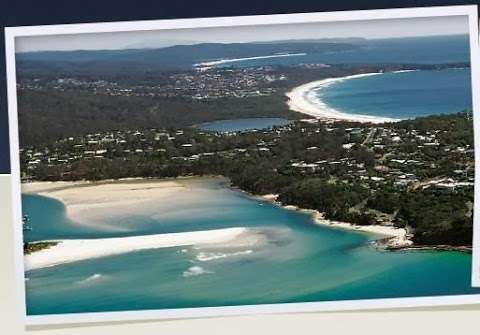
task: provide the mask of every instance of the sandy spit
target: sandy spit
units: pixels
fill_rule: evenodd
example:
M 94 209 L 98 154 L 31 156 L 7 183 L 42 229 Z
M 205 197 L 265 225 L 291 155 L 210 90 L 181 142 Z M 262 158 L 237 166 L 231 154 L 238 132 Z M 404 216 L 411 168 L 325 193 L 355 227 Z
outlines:
M 25 256 L 25 270 L 30 270 L 48 267 L 71 262 L 132 252 L 143 250 L 194 245 L 202 245 L 228 243 L 247 231 L 247 229 L 242 227 L 229 228 L 203 231 L 161 234 L 138 236 L 114 238 L 88 239 L 56 240 L 51 242 L 58 242 L 58 244 L 47 249 L 44 249 Z

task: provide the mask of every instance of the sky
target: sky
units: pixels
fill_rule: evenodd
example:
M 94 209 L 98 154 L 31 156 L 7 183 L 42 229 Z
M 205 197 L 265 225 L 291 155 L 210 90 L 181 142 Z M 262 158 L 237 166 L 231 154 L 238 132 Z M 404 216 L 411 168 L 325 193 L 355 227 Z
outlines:
M 445 35 L 468 34 L 468 16 L 449 16 L 442 17 L 356 21 L 274 25 L 234 27 L 194 28 L 170 30 L 162 30 L 140 31 L 105 33 L 86 33 L 70 35 L 61 35 L 18 37 L 15 44 L 16 52 L 22 52 L 56 50 L 107 50 L 141 48 L 157 48 L 180 44 L 192 44 L 208 42 L 223 43 L 246 42 L 261 42 L 278 40 L 361 37 L 371 39 Z

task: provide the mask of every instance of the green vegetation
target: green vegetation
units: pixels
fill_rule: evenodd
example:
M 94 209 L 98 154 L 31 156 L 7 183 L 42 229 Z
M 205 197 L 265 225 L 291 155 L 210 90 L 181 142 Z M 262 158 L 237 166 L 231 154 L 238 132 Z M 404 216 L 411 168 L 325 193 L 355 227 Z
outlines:
M 160 178 L 193 175 L 223 175 L 231 179 L 231 184 L 254 194 L 279 194 L 278 201 L 285 205 L 293 205 L 322 212 L 327 219 L 345 221 L 361 225 L 376 224 L 393 224 L 399 227 L 407 227 L 414 235 L 414 243 L 428 245 L 444 244 L 455 245 L 471 245 L 472 231 L 473 177 L 474 170 L 473 149 L 473 125 L 471 112 L 444 116 L 435 116 L 375 126 L 348 122 L 325 123 L 320 121 L 298 122 L 269 130 L 220 134 L 192 129 L 154 129 L 107 132 L 60 140 L 49 146 L 28 146 L 23 148 L 21 159 L 25 179 L 44 180 L 97 180 L 128 177 Z
M 175 127 L 182 128 L 209 121 L 257 117 L 277 117 L 295 120 L 303 118 L 303 114 L 291 111 L 286 104 L 285 92 L 294 87 L 307 82 L 332 77 L 339 77 L 361 73 L 415 69 L 431 70 L 454 67 L 465 67 L 469 64 L 433 64 L 332 65 L 327 67 L 321 65 L 273 66 L 250 69 L 218 69 L 205 72 L 189 70 L 140 71 L 128 75 L 118 69 L 108 74 L 91 71 L 80 74 L 73 72 L 55 72 L 50 68 L 38 68 L 43 75 L 19 73 L 18 106 L 21 146 L 47 144 L 65 137 L 80 136 L 90 133 L 120 130 Z M 19 64 L 19 69 L 23 68 L 25 64 Z
M 119 51 L 19 54 L 18 91 L 22 179 L 27 180 L 99 180 L 132 177 L 160 178 L 185 176 L 220 175 L 228 177 L 234 186 L 254 194 L 275 193 L 282 204 L 318 210 L 328 219 L 344 221 L 361 225 L 392 224 L 413 231 L 416 244 L 471 245 L 474 164 L 472 113 L 435 116 L 380 125 L 343 122 L 300 121 L 305 115 L 290 111 L 286 103 L 285 92 L 298 85 L 315 80 L 364 73 L 404 70 L 431 70 L 470 66 L 466 64 L 372 64 L 340 65 L 308 64 L 198 70 L 192 68 L 201 50 L 229 57 L 239 57 L 279 48 L 284 52 L 297 52 L 314 47 L 316 51 L 349 50 L 354 46 L 347 44 L 293 44 L 286 50 L 283 43 L 268 45 L 219 45 L 181 46 L 156 50 Z M 221 134 L 194 129 L 194 125 L 211 121 L 252 117 L 279 117 L 295 121 L 290 125 L 262 131 L 252 131 Z M 176 59 L 178 49 L 200 51 L 192 53 L 181 52 L 185 59 Z M 167 66 L 172 60 L 187 67 Z M 76 61 L 64 62 L 66 56 Z
M 19 121 L 22 145 L 48 143 L 65 137 L 82 135 L 90 131 L 99 132 L 114 129 L 125 130 L 138 128 L 143 129 L 153 127 L 186 127 L 204 122 L 222 119 L 235 119 L 240 115 L 245 118 L 254 117 L 259 117 L 258 110 L 262 111 L 260 117 L 281 117 L 289 119 L 300 118 L 300 114 L 288 110 L 284 97 L 276 95 L 264 97 L 252 97 L 242 98 L 241 105 L 236 98 L 223 98 L 207 101 L 195 101 L 180 97 L 174 98 L 96 95 L 88 92 L 59 92 L 52 90 L 46 91 L 20 91 L 18 96 L 19 106 Z
M 311 178 L 299 181 L 285 188 L 278 198 L 280 202 L 288 204 L 296 205 L 302 208 L 309 208 L 318 210 L 324 213 L 327 218 L 336 220 L 353 222 L 361 224 L 365 224 L 365 213 L 353 213 L 349 212 L 350 209 L 361 202 L 369 193 L 367 189 L 358 184 L 329 183 L 322 179 Z
M 139 73 L 169 69 L 190 68 L 195 64 L 212 58 L 214 54 L 216 58 L 239 58 L 280 53 L 316 53 L 357 50 L 362 47 L 357 44 L 351 44 L 349 40 L 332 42 L 317 40 L 316 43 L 301 41 L 289 40 L 289 41 L 265 43 L 203 43 L 191 45 L 177 45 L 160 48 L 114 50 L 85 50 L 63 51 L 48 51 L 21 53 L 16 54 L 20 71 L 30 73 L 60 73 L 64 72 L 85 73 L 117 74 L 121 73 L 125 75 L 138 75 Z
M 23 247 L 24 253 L 25 255 L 29 254 L 45 249 L 47 249 L 54 246 L 58 244 L 58 242 L 25 242 Z
M 471 208 L 473 204 L 473 191 L 447 192 L 441 192 L 434 190 L 428 190 L 421 192 L 415 191 L 401 194 L 401 199 L 397 207 L 399 211 L 395 223 L 398 226 L 408 225 L 415 231 L 414 242 L 427 245 L 434 244 L 471 245 L 473 233 L 472 218 Z

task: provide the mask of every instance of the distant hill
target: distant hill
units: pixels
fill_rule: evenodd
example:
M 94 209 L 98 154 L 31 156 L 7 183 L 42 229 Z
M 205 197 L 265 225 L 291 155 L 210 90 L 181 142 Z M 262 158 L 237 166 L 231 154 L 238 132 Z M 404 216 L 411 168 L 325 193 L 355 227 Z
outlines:
M 410 63 L 426 63 L 467 62 L 469 58 L 468 46 L 469 40 L 468 35 L 451 35 L 447 36 L 425 36 L 379 39 L 367 39 L 354 37 L 344 38 L 331 38 L 280 40 L 268 42 L 234 43 L 201 43 L 191 44 L 195 41 L 177 41 L 177 45 L 160 47 L 160 40 L 150 44 L 148 49 L 144 47 L 147 41 L 139 41 L 137 45 L 143 47 L 118 50 L 88 50 L 27 52 L 17 53 L 17 70 L 18 74 L 51 75 L 78 74 L 92 76 L 134 74 L 189 69 L 196 63 L 212 61 L 223 59 L 268 56 L 281 53 L 305 53 L 311 55 L 336 54 L 347 63 L 369 62 L 406 63 L 408 58 Z M 418 57 L 411 58 L 409 50 L 415 50 Z M 355 50 L 360 57 L 346 58 L 341 55 L 356 55 Z M 330 63 L 336 63 L 338 58 L 329 56 Z M 365 53 L 370 50 L 369 58 L 365 58 Z M 385 53 L 391 55 L 386 58 L 380 56 Z M 173 41 L 162 41 L 167 44 Z
M 239 58 L 270 55 L 281 53 L 316 53 L 357 50 L 360 46 L 347 43 L 319 42 L 305 41 L 301 42 L 295 41 L 287 42 L 257 43 L 204 43 L 192 45 L 182 45 L 153 49 L 98 50 L 50 51 L 16 53 L 17 67 L 20 73 L 36 71 L 58 71 L 96 73 L 115 70 L 126 71 L 143 71 L 169 69 L 190 68 L 196 63 L 227 58 Z
M 270 42 L 268 41 L 266 42 L 262 41 L 254 42 L 252 43 L 260 44 L 283 43 L 338 43 L 349 44 L 364 43 L 368 41 L 368 39 L 360 37 L 346 37 L 344 38 L 331 38 L 309 39 L 299 39 L 279 40 Z

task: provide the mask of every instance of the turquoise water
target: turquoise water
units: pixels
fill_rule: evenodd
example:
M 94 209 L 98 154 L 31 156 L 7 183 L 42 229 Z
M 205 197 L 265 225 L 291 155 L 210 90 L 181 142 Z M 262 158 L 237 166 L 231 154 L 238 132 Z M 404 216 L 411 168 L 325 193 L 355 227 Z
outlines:
M 196 127 L 205 130 L 223 132 L 243 131 L 245 130 L 258 129 L 258 130 L 271 128 L 275 126 L 282 126 L 291 122 L 287 120 L 280 118 L 243 118 L 245 119 L 229 120 L 222 120 L 200 124 Z
M 158 211 L 141 220 L 137 213 L 131 213 L 138 225 L 138 231 L 127 217 L 109 217 L 128 231 L 127 236 L 142 233 L 177 232 L 232 227 L 249 227 L 257 242 L 248 245 L 205 247 L 182 247 L 143 251 L 95 259 L 30 271 L 26 273 L 27 307 L 29 315 L 40 314 L 111 311 L 292 302 L 463 294 L 480 293 L 470 287 L 471 255 L 457 252 L 390 252 L 378 251 L 371 245 L 372 235 L 327 228 L 313 224 L 311 217 L 305 214 L 289 211 L 247 196 L 243 193 L 229 189 L 216 179 L 189 180 L 190 191 L 173 195 L 168 203 L 159 204 Z M 116 232 L 111 232 L 101 225 L 87 233 L 83 224 L 65 218 L 62 204 L 40 196 L 23 195 L 24 212 L 30 215 L 32 228 L 30 239 L 43 239 L 49 235 L 75 238 L 87 236 L 96 237 L 116 236 Z
M 418 71 L 393 73 L 350 79 L 337 82 L 329 86 L 314 90 L 314 102 L 319 100 L 335 110 L 345 113 L 386 117 L 404 119 L 437 114 L 457 113 L 472 108 L 471 86 L 470 69 L 448 69 L 437 71 Z

